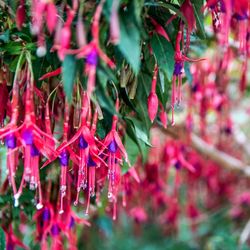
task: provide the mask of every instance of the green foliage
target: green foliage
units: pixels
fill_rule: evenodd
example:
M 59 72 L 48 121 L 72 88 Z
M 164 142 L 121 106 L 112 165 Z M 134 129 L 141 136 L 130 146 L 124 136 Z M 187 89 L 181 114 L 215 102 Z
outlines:
M 4 232 L 2 228 L 0 226 L 0 250 L 5 250 L 6 248 L 6 241 Z
M 64 60 L 62 66 L 62 77 L 64 90 L 67 97 L 67 99 L 69 102 L 70 103 L 72 99 L 72 95 L 75 75 L 76 71 L 76 61 L 75 57 L 71 55 L 67 55 Z
M 122 12 L 120 18 L 120 30 L 121 34 L 120 41 L 118 45 L 119 49 L 133 69 L 136 74 L 138 74 L 140 66 L 140 52 L 141 48 L 140 43 L 140 34 L 138 28 L 136 24 L 137 21 L 133 11 L 134 7 L 133 8 L 132 0 L 127 7 L 127 9 Z

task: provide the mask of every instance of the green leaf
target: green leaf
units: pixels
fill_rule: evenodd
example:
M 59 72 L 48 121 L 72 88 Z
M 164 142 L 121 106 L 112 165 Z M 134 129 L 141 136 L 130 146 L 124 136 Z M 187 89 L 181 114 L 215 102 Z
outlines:
M 140 28 L 141 24 L 141 12 L 144 4 L 144 0 L 134 0 L 133 3 L 134 14 L 135 16 L 136 22 Z
M 0 178 L 1 176 L 0 181 L 0 185 L 1 187 L 4 182 L 7 176 L 7 150 L 5 146 L 1 146 L 0 149 L 0 175 L 1 173 Z
M 167 77 L 169 81 L 171 81 L 172 75 L 174 68 L 174 50 L 172 44 L 162 37 L 157 34 L 156 34 L 152 37 L 151 42 L 152 48 L 160 69 L 164 72 L 165 72 Z
M 64 60 L 63 62 L 62 69 L 62 76 L 64 91 L 69 102 L 70 103 L 72 99 L 72 95 L 73 89 L 74 81 L 76 70 L 76 61 L 75 57 L 71 55 L 67 55 Z
M 206 35 L 204 27 L 204 16 L 202 10 L 203 5 L 204 1 L 202 0 L 191 0 L 191 2 L 193 6 L 194 12 L 196 19 L 197 26 L 198 30 L 198 34 L 200 35 L 200 38 L 205 39 L 206 37 Z
M 10 32 L 11 31 L 7 30 L 1 34 L 0 37 L 0 41 L 1 41 L 5 43 L 9 42 L 10 34 Z
M 5 250 L 6 248 L 6 243 L 5 234 L 2 228 L 0 226 L 0 250 Z
M 147 6 L 151 6 L 162 7 L 172 11 L 172 12 L 176 13 L 176 15 L 180 17 L 185 23 L 187 26 L 188 24 L 188 23 L 185 17 L 180 10 L 173 5 L 168 3 L 156 2 L 147 2 L 143 5 Z
M 193 77 L 190 71 L 190 66 L 188 62 L 185 62 L 184 66 L 185 74 L 187 78 L 189 84 L 191 85 L 193 80 Z
M 135 73 L 136 74 L 138 74 L 140 67 L 140 34 L 138 29 L 135 23 L 135 19 L 133 15 L 133 10 L 131 7 L 131 3 L 126 10 L 122 13 L 120 20 L 120 31 L 121 33 L 120 42 L 118 45 L 118 47 L 121 52 L 131 66 Z
M 146 129 L 145 125 L 137 119 L 132 117 L 126 117 L 126 119 L 129 119 L 132 123 L 134 127 L 135 131 L 136 137 L 149 146 L 153 146 L 150 143 L 149 138 L 149 134 L 147 130 Z
M 140 151 L 136 143 L 126 134 L 125 137 L 125 146 L 128 156 L 130 162 L 132 166 L 134 165 L 138 157 Z M 125 173 L 128 171 L 129 167 L 127 163 L 124 163 L 123 166 L 122 172 Z

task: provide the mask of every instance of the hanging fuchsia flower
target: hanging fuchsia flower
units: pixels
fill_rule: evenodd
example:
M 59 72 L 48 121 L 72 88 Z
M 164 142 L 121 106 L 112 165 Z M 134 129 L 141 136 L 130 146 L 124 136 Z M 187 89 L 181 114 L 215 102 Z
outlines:
M 48 203 L 49 204 L 45 204 L 45 207 L 41 210 L 36 213 L 34 217 L 35 220 L 37 220 L 37 226 L 38 240 L 41 241 L 41 248 L 46 250 L 47 249 L 52 249 L 54 250 L 61 249 L 63 245 L 63 241 L 61 233 L 63 230 L 63 220 L 60 220 L 58 213 L 55 213 L 52 205 Z M 49 235 L 52 239 L 50 248 L 48 247 L 48 243 L 47 238 Z
M 59 32 L 59 43 L 58 45 L 54 45 L 53 49 L 57 49 L 58 56 L 61 61 L 63 61 L 66 54 L 66 52 L 70 47 L 71 31 L 70 27 L 74 18 L 75 14 L 75 11 L 71 9 L 68 9 L 67 14 L 67 19 L 64 25 Z
M 90 97 L 95 87 L 96 72 L 96 68 L 98 63 L 99 56 L 110 68 L 112 68 L 116 67 L 112 60 L 108 58 L 108 56 L 104 53 L 100 47 L 99 42 L 99 23 L 103 6 L 105 0 L 101 0 L 101 1 L 97 7 L 93 18 L 93 22 L 91 27 L 92 41 L 87 45 L 77 50 L 68 50 L 67 54 L 68 53 L 77 54 L 77 58 L 86 58 L 86 60 L 85 71 L 88 77 L 87 88 L 87 93 Z
M 243 0 L 239 1 L 233 1 L 233 10 L 234 12 L 233 17 L 237 20 L 238 24 L 238 39 L 240 43 L 240 51 L 242 54 L 246 54 L 247 50 L 247 42 L 248 24 L 248 19 L 250 14 L 249 11 L 250 6 L 248 0 Z
M 84 191 L 88 186 L 88 197 L 86 213 L 88 213 L 90 201 L 90 196 L 93 196 L 95 193 L 95 169 L 99 162 L 103 161 L 98 155 L 98 149 L 96 145 L 94 136 L 97 119 L 97 115 L 94 116 L 95 118 L 93 122 L 93 126 L 91 130 L 88 124 L 87 117 L 90 111 L 89 98 L 85 92 L 82 96 L 82 101 L 81 122 L 80 126 L 78 130 L 74 136 L 68 141 L 67 141 L 58 148 L 61 153 L 61 164 L 68 165 L 68 155 L 65 150 L 70 150 L 70 152 L 74 152 L 73 151 L 70 146 L 74 144 L 77 140 L 78 142 L 79 157 L 79 161 L 75 163 L 79 166 L 77 178 L 77 196 L 75 202 L 77 205 L 79 198 L 79 194 L 82 188 Z
M 124 158 L 126 162 L 130 165 L 128 158 L 128 156 L 125 148 L 124 147 L 117 131 L 117 125 L 118 119 L 117 115 L 113 115 L 112 127 L 111 130 L 104 139 L 102 149 L 100 150 L 101 154 L 104 150 L 107 151 L 108 165 L 108 182 L 109 180 L 108 189 L 108 197 L 111 202 L 113 202 L 114 207 L 113 208 L 113 219 L 117 218 L 116 217 L 116 210 L 117 194 L 121 176 L 121 172 L 119 164 L 119 162 L 122 162 L 122 157 Z M 119 101 L 117 98 L 116 103 L 116 110 L 118 113 L 119 105 Z
M 69 163 L 69 159 L 71 158 L 74 163 L 78 165 L 79 163 L 79 158 L 69 146 L 68 140 L 69 124 L 69 107 L 67 101 L 65 101 L 64 119 L 63 134 L 63 141 L 61 145 L 56 149 L 56 152 L 53 157 L 52 157 L 43 164 L 43 168 L 53 161 L 58 157 L 59 157 L 60 164 L 61 168 L 60 181 L 60 208 L 59 212 L 61 215 L 64 211 L 63 206 L 64 208 L 64 202 L 63 202 L 66 195 L 67 187 L 67 178 Z
M 52 2 L 48 2 L 48 4 L 46 6 L 46 23 L 49 31 L 51 34 L 54 30 L 56 26 L 57 22 L 57 10 L 55 4 Z
M 14 233 L 11 224 L 7 230 L 3 230 L 5 231 L 6 243 L 6 249 L 9 250 L 13 250 L 17 248 L 15 247 L 20 247 L 25 250 L 29 250 L 29 246 L 28 248 L 25 244 L 24 245 L 21 241 Z
M 20 74 L 19 69 L 17 69 L 16 75 L 14 79 L 12 91 L 12 95 L 11 110 L 12 111 L 11 116 L 10 123 L 5 126 L 4 128 L 0 129 L 0 137 L 5 133 L 10 131 L 12 132 L 4 137 L 7 150 L 7 163 L 9 178 L 10 183 L 12 187 L 14 195 L 16 195 L 17 191 L 17 189 L 15 181 L 15 175 L 17 167 L 17 142 L 15 134 L 11 131 L 14 131 L 17 129 L 18 115 L 19 92 L 18 78 L 18 74 Z
M 32 79 L 30 79 L 30 73 L 28 70 L 27 75 L 27 85 L 25 99 L 25 115 L 23 124 L 17 127 L 18 109 L 18 85 L 14 79 L 13 94 L 13 101 L 12 99 L 13 110 L 11 122 L 1 131 L 0 138 L 4 138 L 9 152 L 8 163 L 9 165 L 10 181 L 12 185 L 14 193 L 15 203 L 16 207 L 18 204 L 18 200 L 22 192 L 23 186 L 25 182 L 29 182 L 32 189 L 38 187 L 39 193 L 39 201 L 37 205 L 38 209 L 42 207 L 42 203 L 41 190 L 38 166 L 39 164 L 38 157 L 39 159 L 39 152 L 45 156 L 50 158 L 55 150 L 45 143 L 44 138 L 54 141 L 54 138 L 48 135 L 39 128 L 35 123 L 35 119 L 33 98 L 33 91 L 34 91 Z M 17 166 L 17 162 L 15 150 L 17 146 L 17 142 L 23 146 L 24 150 L 24 170 L 20 186 L 17 191 L 14 177 Z
M 167 177 L 168 175 L 169 167 L 172 166 L 174 166 L 176 170 L 175 181 L 175 189 L 178 190 L 181 183 L 180 176 L 180 169 L 183 167 L 187 169 L 187 170 L 191 172 L 195 172 L 195 168 L 186 160 L 184 155 L 185 149 L 185 147 L 178 141 L 168 141 L 166 144 L 165 149 L 165 153 L 166 165 Z
M 174 113 L 175 103 L 179 104 L 181 101 L 181 97 L 182 77 L 182 72 L 184 64 L 184 62 L 197 62 L 205 59 L 196 59 L 198 60 L 188 58 L 188 57 L 183 54 L 181 48 L 181 42 L 183 38 L 183 25 L 184 24 L 180 23 L 180 28 L 177 35 L 176 39 L 174 60 L 175 60 L 173 76 L 172 81 L 172 92 L 171 99 L 172 119 L 172 125 L 176 124 L 175 123 L 174 118 Z M 177 87 L 176 84 L 176 80 L 177 82 Z
M 31 30 L 33 34 L 38 35 L 39 35 L 42 29 L 43 21 L 43 15 L 45 11 L 46 6 L 46 2 L 44 1 L 39 0 L 35 0 L 33 1 L 32 2 L 32 26 Z
M 58 17 L 57 14 L 57 9 L 53 1 L 33 0 L 32 3 L 32 32 L 36 35 L 40 36 L 40 35 L 42 31 L 44 19 L 46 22 L 46 24 L 49 31 L 51 33 L 53 32 L 56 26 Z
M 153 122 L 157 114 L 158 108 L 158 98 L 156 92 L 157 76 L 158 72 L 158 68 L 157 63 L 154 68 L 153 78 L 152 80 L 151 91 L 148 97 L 148 114 L 151 122 Z

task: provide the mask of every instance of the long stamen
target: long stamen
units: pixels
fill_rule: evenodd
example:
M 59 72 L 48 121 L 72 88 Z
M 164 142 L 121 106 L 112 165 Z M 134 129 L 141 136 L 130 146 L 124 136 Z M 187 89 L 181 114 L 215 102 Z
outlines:
M 172 122 L 171 120 L 172 127 L 175 123 L 174 118 L 174 110 L 176 97 L 175 93 L 176 89 L 176 75 L 173 75 L 172 84 L 172 92 L 171 101 L 172 117 Z

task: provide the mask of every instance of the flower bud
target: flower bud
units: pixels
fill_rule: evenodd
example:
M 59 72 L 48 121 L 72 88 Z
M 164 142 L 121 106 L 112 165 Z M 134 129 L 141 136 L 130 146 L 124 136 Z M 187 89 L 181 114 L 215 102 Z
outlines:
M 20 30 L 21 30 L 22 27 L 25 21 L 25 15 L 26 15 L 25 11 L 25 7 L 22 3 L 17 9 L 16 16 L 16 25 L 19 31 Z
M 114 0 L 113 3 L 111 15 L 110 20 L 110 41 L 114 44 L 118 44 L 120 39 L 120 32 L 119 21 L 118 10 L 119 4 L 119 0 Z
M 46 20 L 48 29 L 51 34 L 54 30 L 56 26 L 57 22 L 57 10 L 54 4 L 52 3 L 48 3 L 47 5 L 47 9 Z
M 86 41 L 86 34 L 84 24 L 81 17 L 79 16 L 77 21 L 76 28 L 76 38 L 78 47 L 80 47 L 80 48 L 85 46 L 87 42 Z
M 167 128 L 167 115 L 165 111 L 163 110 L 161 110 L 160 115 L 160 119 L 162 123 L 164 128 Z
M 151 122 L 153 122 L 157 114 L 158 108 L 158 98 L 156 94 L 157 93 L 151 92 L 148 98 L 148 114 Z

